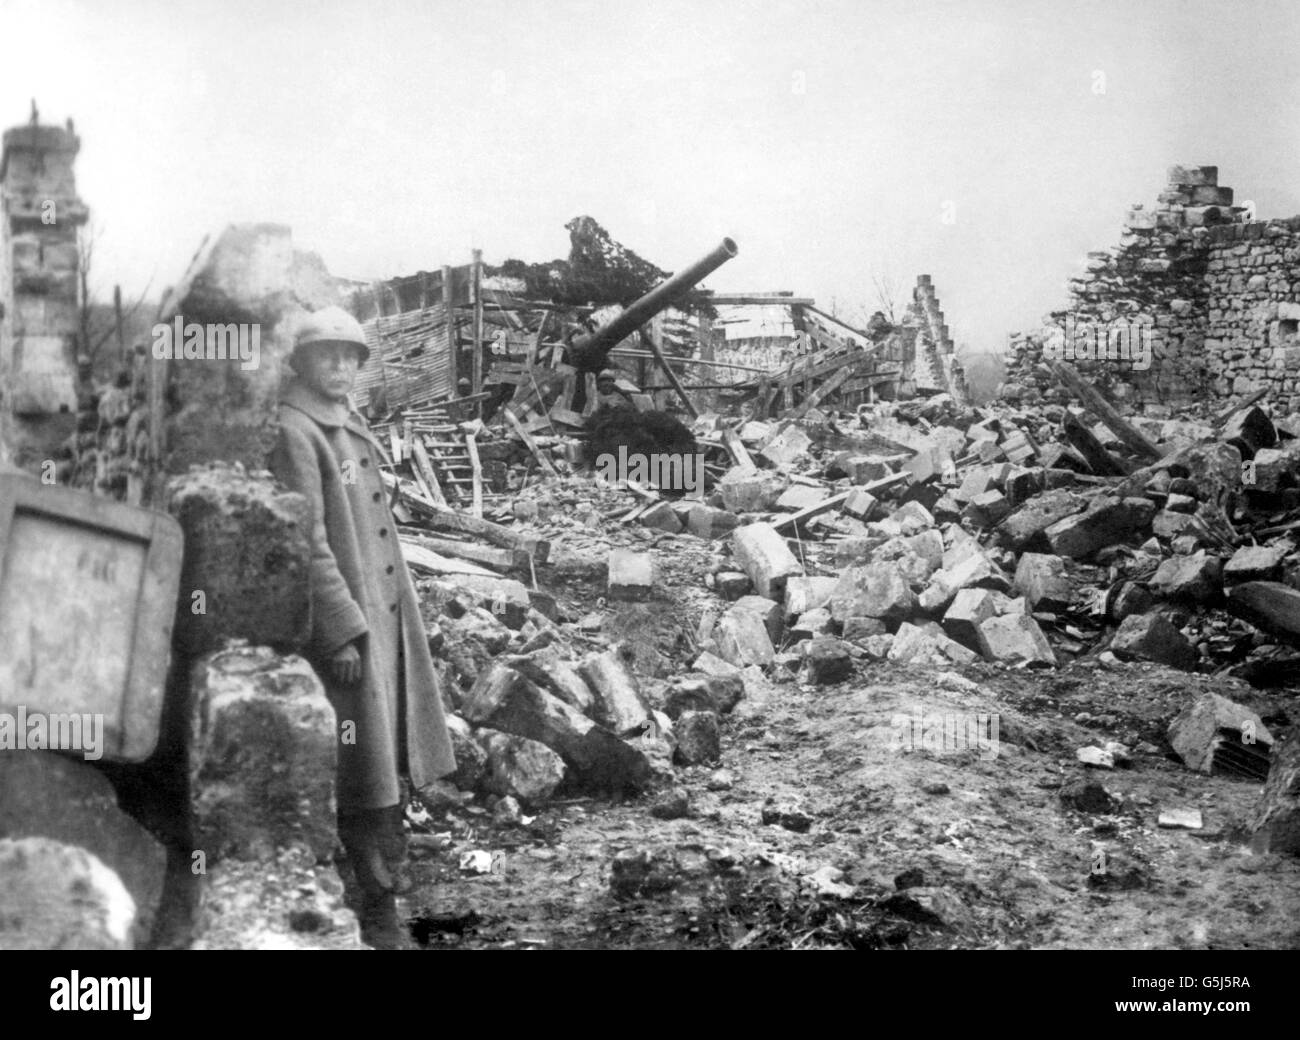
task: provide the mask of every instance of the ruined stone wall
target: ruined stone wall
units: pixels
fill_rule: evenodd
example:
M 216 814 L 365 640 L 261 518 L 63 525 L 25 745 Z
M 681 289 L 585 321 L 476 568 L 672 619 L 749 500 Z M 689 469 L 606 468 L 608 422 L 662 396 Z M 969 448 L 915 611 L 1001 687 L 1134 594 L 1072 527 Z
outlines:
M 1042 361 L 1049 358 L 1076 365 L 1085 376 L 1132 406 L 1180 406 L 1268 389 L 1276 405 L 1290 408 L 1300 402 L 1295 375 L 1300 292 L 1300 219 L 1255 221 L 1252 205 L 1232 205 L 1232 189 L 1217 185 L 1217 168 L 1174 166 L 1154 210 L 1136 206 L 1129 214 L 1119 247 L 1089 254 L 1086 272 L 1071 281 L 1069 306 L 1046 317 L 1042 329 L 1012 336 L 1008 357 L 1008 393 L 1030 397 L 1057 389 Z
M 71 129 L 31 124 L 5 131 L 0 159 L 0 238 L 3 320 L 0 330 L 0 456 L 33 471 L 57 455 L 74 430 L 78 405 L 77 343 L 80 324 L 79 231 L 88 214 L 76 191 L 73 166 L 80 142 Z

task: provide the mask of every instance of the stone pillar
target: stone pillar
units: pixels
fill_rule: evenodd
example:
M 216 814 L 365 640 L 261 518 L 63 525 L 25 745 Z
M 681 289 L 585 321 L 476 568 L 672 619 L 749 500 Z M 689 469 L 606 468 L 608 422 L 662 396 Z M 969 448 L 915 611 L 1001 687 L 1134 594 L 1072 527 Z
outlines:
M 5 392 L 0 408 L 0 457 L 36 473 L 46 459 L 54 459 L 75 431 L 78 404 L 77 349 L 80 323 L 79 230 L 89 213 L 77 195 L 73 167 L 80 143 L 73 130 L 33 123 L 5 131 L 0 159 L 0 331 L 0 387 Z

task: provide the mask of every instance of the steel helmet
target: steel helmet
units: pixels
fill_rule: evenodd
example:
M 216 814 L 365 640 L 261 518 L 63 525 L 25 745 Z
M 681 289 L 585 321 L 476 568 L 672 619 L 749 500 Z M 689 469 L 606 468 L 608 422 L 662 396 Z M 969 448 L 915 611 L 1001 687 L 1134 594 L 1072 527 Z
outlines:
M 294 353 L 311 345 L 339 342 L 357 346 L 361 353 L 361 365 L 367 361 L 370 353 L 361 324 L 350 314 L 341 307 L 330 306 L 308 314 L 301 320 L 294 338 Z
M 598 381 L 606 379 L 614 380 L 616 381 L 622 377 L 622 373 L 616 370 L 610 369 L 604 369 L 598 373 L 597 378 Z

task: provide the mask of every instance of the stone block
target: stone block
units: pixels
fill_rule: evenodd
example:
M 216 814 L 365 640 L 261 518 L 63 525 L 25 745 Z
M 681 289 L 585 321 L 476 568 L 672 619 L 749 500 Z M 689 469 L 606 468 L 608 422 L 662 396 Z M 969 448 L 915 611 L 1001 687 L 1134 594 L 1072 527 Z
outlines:
M 132 949 L 136 910 L 132 897 L 117 874 L 86 849 L 45 837 L 0 838 L 0 932 L 0 950 L 54 950 L 70 952 Z
M 886 657 L 892 661 L 905 664 L 924 664 L 940 666 L 965 665 L 977 660 L 977 656 L 973 651 L 948 637 L 936 622 L 926 621 L 916 625 L 905 622 L 896 631 Z
M 175 638 L 178 645 L 193 656 L 218 648 L 231 638 L 292 650 L 302 647 L 309 635 L 309 575 L 310 557 L 308 504 L 302 495 L 279 490 L 269 477 L 252 478 L 233 466 L 214 465 L 173 478 L 168 485 L 168 509 L 184 530 L 184 550 Z
M 643 601 L 651 597 L 654 587 L 654 556 L 650 553 L 639 553 L 628 549 L 616 548 L 610 551 L 608 561 L 608 594 L 610 599 L 616 601 Z
M 1073 589 L 1067 576 L 1065 564 L 1060 557 L 1029 552 L 1025 552 L 1020 558 L 1015 574 L 1014 583 L 1016 590 L 1024 595 L 1032 610 L 1055 612 L 1066 610 L 1074 600 Z
M 166 851 L 153 835 L 119 808 L 118 797 L 106 776 L 91 764 L 51 751 L 31 750 L 6 750 L 0 753 L 0 839 L 44 839 L 82 851 L 111 871 L 130 894 L 132 908 L 127 946 L 147 944 L 161 903 L 166 865 Z M 0 949 L 5 947 L 5 929 L 0 925 Z M 0 907 L 22 907 L 0 900 Z
M 1086 512 L 1067 516 L 1048 527 L 1044 533 L 1054 554 L 1078 559 L 1086 557 L 1102 547 L 1126 541 L 1145 532 L 1155 513 L 1154 504 L 1145 498 L 1103 498 Z
M 829 637 L 817 637 L 804 644 L 804 667 L 808 682 L 818 685 L 834 684 L 851 678 L 853 673 L 853 659 L 846 645 L 837 639 Z
M 1222 561 L 1217 557 L 1211 556 L 1202 550 L 1189 555 L 1169 557 L 1162 562 L 1150 580 L 1150 586 L 1158 594 L 1171 599 L 1181 599 L 1199 602 L 1210 602 L 1220 596 L 1222 581 Z
M 1195 649 L 1177 628 L 1160 613 L 1134 614 L 1124 619 L 1110 645 L 1111 650 L 1119 659 L 1152 661 L 1183 670 L 1191 670 L 1195 667 L 1197 656 Z
M 513 797 L 525 804 L 536 805 L 549 799 L 565 777 L 566 767 L 560 755 L 539 741 L 485 727 L 476 733 L 486 757 L 487 778 L 485 783 L 488 790 L 498 795 Z
M 1223 577 L 1225 584 L 1234 584 L 1247 581 L 1270 581 L 1280 576 L 1282 563 L 1288 553 L 1284 546 L 1256 546 L 1239 547 L 1224 566 Z
M 1005 614 L 987 620 L 981 623 L 979 630 L 981 651 L 987 659 L 1015 665 L 1057 667 L 1057 660 L 1045 636 L 1034 619 L 1026 614 Z
M 735 514 L 727 510 L 715 508 L 702 503 L 695 503 L 689 510 L 686 526 L 689 533 L 704 540 L 713 540 L 734 531 L 740 522 Z
M 877 618 L 887 623 L 903 621 L 912 616 L 917 607 L 916 597 L 905 579 L 897 569 L 887 564 L 871 564 L 863 567 L 848 568 L 842 574 L 831 597 L 831 611 L 834 619 L 840 621 L 853 617 Z
M 740 567 L 751 578 L 758 594 L 774 600 L 783 600 L 787 578 L 803 574 L 803 568 L 790 550 L 784 538 L 769 524 L 755 523 L 735 530 L 732 541 L 735 558 Z

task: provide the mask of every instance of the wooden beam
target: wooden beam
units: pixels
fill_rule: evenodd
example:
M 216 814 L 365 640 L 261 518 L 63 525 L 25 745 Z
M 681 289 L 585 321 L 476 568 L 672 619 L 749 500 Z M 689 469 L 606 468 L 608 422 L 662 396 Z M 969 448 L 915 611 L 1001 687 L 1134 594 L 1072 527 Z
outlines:
M 671 369 L 657 342 L 642 329 L 640 333 L 641 341 L 648 346 L 651 351 L 692 418 L 698 418 L 700 413 L 690 399 L 675 373 Z
M 1072 369 L 1058 361 L 1048 360 L 1047 364 L 1055 376 L 1082 401 L 1086 408 L 1098 417 L 1120 440 L 1140 457 L 1153 460 L 1161 458 L 1160 450 L 1117 412 L 1090 383 Z
M 824 399 L 840 387 L 854 372 L 854 365 L 846 365 L 831 376 L 818 388 L 806 397 L 799 406 L 777 425 L 775 429 L 763 442 L 764 447 L 820 403 Z
M 902 471 L 858 487 L 853 487 L 838 493 L 795 513 L 772 521 L 772 526 L 778 530 L 791 526 L 797 526 L 816 516 L 842 505 L 850 496 L 859 491 L 870 493 L 911 479 L 912 475 L 908 472 Z
M 421 437 L 414 435 L 411 439 L 411 451 L 416 470 L 422 477 L 424 482 L 427 486 L 432 501 L 436 504 L 445 506 L 447 502 Z
M 474 433 L 467 433 L 465 439 L 466 447 L 470 462 L 472 474 L 472 514 L 481 519 L 483 510 L 482 495 L 482 471 Z
M 743 472 L 750 474 L 757 473 L 758 469 L 736 431 L 729 426 L 723 426 L 720 432 L 723 443 Z
M 1062 424 L 1065 435 L 1070 444 L 1082 455 L 1094 474 L 1101 476 L 1124 476 L 1127 472 L 1077 417 L 1067 409 Z
M 544 472 L 553 477 L 559 476 L 552 463 L 541 450 L 533 438 L 523 426 L 513 411 L 507 408 L 502 413 L 517 434 L 536 459 Z
M 458 357 L 459 349 L 454 298 L 452 283 L 452 267 L 443 264 L 442 269 L 442 299 L 448 356 L 449 385 L 452 395 L 458 394 Z
M 477 394 L 483 390 L 483 366 L 482 343 L 483 326 L 482 273 L 482 255 L 480 249 L 473 249 L 472 254 L 471 289 L 473 308 L 472 330 L 473 346 L 473 359 L 471 392 Z
M 462 559 L 504 571 L 527 569 L 530 555 L 523 550 L 491 547 L 474 542 L 463 542 L 404 530 L 400 533 L 403 541 L 412 542 L 442 555 Z

